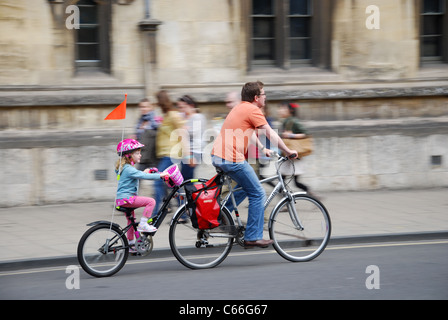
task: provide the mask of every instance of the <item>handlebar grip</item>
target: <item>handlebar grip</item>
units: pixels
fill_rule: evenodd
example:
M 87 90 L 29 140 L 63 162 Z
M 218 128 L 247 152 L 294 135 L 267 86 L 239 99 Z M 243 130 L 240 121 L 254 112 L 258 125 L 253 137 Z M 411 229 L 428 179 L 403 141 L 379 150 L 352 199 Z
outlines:
M 271 156 L 272 157 L 282 158 L 278 152 L 274 151 Z M 283 158 L 285 158 L 292 159 L 297 157 L 297 155 L 298 154 L 294 153 L 286 157 Z

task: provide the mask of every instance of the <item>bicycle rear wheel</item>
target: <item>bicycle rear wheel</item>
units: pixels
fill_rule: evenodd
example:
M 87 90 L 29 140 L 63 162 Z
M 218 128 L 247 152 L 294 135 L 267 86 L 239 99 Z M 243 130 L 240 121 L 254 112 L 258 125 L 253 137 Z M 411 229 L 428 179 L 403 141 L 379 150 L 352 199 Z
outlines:
M 98 224 L 87 230 L 81 238 L 77 250 L 77 254 L 78 260 L 83 269 L 89 274 L 96 277 L 105 277 L 113 275 L 121 269 L 125 264 L 127 260 L 129 251 L 128 242 L 126 237 L 118 227 L 107 224 Z
M 236 230 L 233 219 L 225 207 L 221 213 L 222 221 L 221 226 L 211 229 L 201 230 L 193 227 L 190 221 L 186 223 L 179 222 L 186 209 L 184 204 L 177 212 L 170 223 L 169 238 L 170 246 L 173 253 L 177 260 L 185 266 L 192 269 L 199 269 L 212 268 L 220 264 L 226 258 L 230 251 L 236 234 Z
M 290 261 L 297 262 L 309 261 L 320 255 L 324 250 L 329 242 L 331 231 L 331 221 L 327 210 L 319 201 L 305 194 L 293 194 L 293 200 L 291 203 L 296 209 L 298 219 L 303 227 L 303 231 L 294 220 L 297 221 L 289 206 L 289 202 L 287 198 L 283 199 L 274 209 L 271 215 L 269 223 L 269 231 L 271 239 L 274 240 L 273 246 L 282 257 Z

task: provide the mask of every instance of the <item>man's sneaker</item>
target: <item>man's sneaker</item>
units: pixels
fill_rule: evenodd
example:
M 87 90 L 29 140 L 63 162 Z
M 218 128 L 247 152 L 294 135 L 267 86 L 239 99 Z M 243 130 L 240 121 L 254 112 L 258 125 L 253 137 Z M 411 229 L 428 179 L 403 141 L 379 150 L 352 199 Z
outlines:
M 138 228 L 137 226 L 137 231 L 142 232 L 153 232 L 157 231 L 157 228 L 152 225 L 150 225 L 147 223 L 139 223 Z

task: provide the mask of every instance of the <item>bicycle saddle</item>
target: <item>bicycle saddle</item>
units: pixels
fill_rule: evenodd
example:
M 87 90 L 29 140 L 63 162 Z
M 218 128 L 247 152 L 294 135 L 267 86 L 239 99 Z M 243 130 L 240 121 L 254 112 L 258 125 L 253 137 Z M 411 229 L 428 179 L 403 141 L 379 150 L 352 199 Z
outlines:
M 217 173 L 220 174 L 224 174 L 224 172 L 221 168 L 217 167 L 215 167 Z
M 127 215 L 125 216 L 130 216 L 135 209 L 136 208 L 127 208 L 118 206 L 114 208 L 117 209 L 115 210 L 122 212 L 123 212 Z

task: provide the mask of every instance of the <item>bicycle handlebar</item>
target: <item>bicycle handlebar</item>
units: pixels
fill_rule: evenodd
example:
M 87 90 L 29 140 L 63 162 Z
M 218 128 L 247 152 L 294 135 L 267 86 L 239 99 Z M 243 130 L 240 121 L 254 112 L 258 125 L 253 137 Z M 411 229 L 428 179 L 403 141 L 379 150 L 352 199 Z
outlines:
M 296 158 L 297 154 L 295 154 L 295 153 L 288 156 L 282 156 L 277 153 L 279 152 L 273 151 L 272 156 L 271 154 L 271 158 L 275 158 L 274 157 L 278 159 L 279 160 L 287 161 L 285 160 L 287 160 Z

